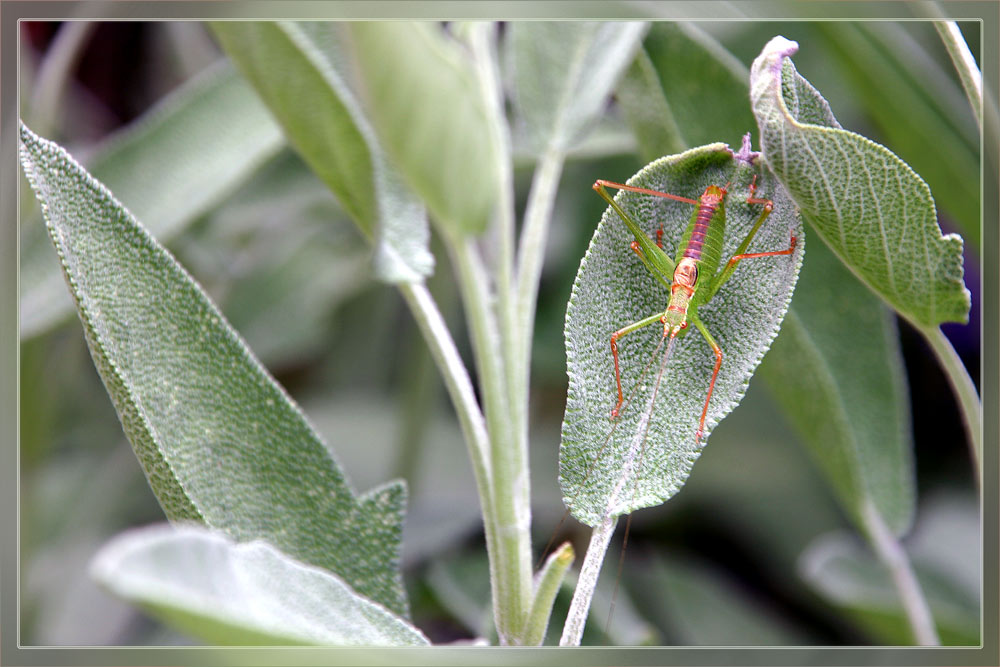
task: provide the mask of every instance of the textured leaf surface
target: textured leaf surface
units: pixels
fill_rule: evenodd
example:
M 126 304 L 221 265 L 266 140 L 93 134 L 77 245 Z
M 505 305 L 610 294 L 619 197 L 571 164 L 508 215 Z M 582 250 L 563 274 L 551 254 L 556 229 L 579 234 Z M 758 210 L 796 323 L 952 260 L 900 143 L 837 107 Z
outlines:
M 715 359 L 708 344 L 692 325 L 678 338 L 664 372 L 645 436 L 642 417 L 652 394 L 659 359 L 651 358 L 664 330 L 657 324 L 630 334 L 619 342 L 624 390 L 636 393 L 613 424 L 608 420 L 616 399 L 610 335 L 625 325 L 666 310 L 669 290 L 649 273 L 629 247 L 633 236 L 611 210 L 607 209 L 580 267 L 567 310 L 566 330 L 569 388 L 560 459 L 560 481 L 565 502 L 575 517 L 592 526 L 606 514 L 614 516 L 665 501 L 680 489 L 701 451 L 694 439 Z M 749 248 L 750 253 L 786 249 L 792 232 L 800 239 L 794 255 L 744 260 L 711 302 L 699 308 L 699 315 L 725 354 L 706 421 L 706 435 L 743 397 L 752 374 L 776 334 L 791 297 L 803 253 L 802 230 L 793 205 L 771 177 L 758 174 L 758 195 L 772 199 L 776 206 Z M 761 206 L 745 204 L 754 168 L 736 159 L 725 144 L 714 144 L 655 161 L 630 179 L 630 184 L 697 199 L 707 185 L 730 183 L 723 258 L 731 256 L 761 212 Z M 694 210 L 691 205 L 636 193 L 620 192 L 616 201 L 652 235 L 661 221 L 664 226 L 664 247 L 671 256 Z M 643 368 L 651 362 L 651 369 L 643 376 Z
M 915 33 L 894 22 L 886 21 L 821 21 L 813 24 L 818 39 L 814 45 L 827 52 L 849 84 L 852 95 L 866 100 L 865 109 L 895 152 L 929 182 L 935 184 L 934 193 L 936 204 L 961 231 L 966 242 L 978 246 L 980 233 L 980 147 L 975 117 L 959 84 L 933 56 L 935 50 L 931 45 L 917 41 Z M 932 39 L 937 37 L 929 24 L 922 26 Z M 944 67 L 953 69 L 949 60 Z
M 798 49 L 796 43 L 775 36 L 754 62 L 751 73 L 751 100 L 760 131 L 762 150 L 769 166 L 780 179 L 810 224 L 856 275 L 901 314 L 919 325 L 934 326 L 947 321 L 967 322 L 971 297 L 963 282 L 962 239 L 956 235 L 943 236 L 937 223 L 935 206 L 927 184 L 887 148 L 840 127 L 826 102 L 807 80 L 798 75 L 788 57 Z
M 486 101 L 466 53 L 435 24 L 383 21 L 350 23 L 353 52 L 364 83 L 369 110 L 383 146 L 392 157 L 407 181 L 426 203 L 436 222 L 453 234 L 479 234 L 486 228 L 497 194 L 497 162 Z
M 515 88 L 514 99 L 520 120 L 524 122 L 529 140 L 538 152 L 550 145 L 562 151 L 567 150 L 603 109 L 616 81 L 632 59 L 647 25 L 639 22 L 515 21 L 508 25 Z
M 796 299 L 768 356 L 759 372 L 829 479 L 839 501 L 859 526 L 863 526 L 862 507 L 869 502 L 898 536 L 909 530 L 914 510 L 914 474 L 911 450 L 909 403 L 895 323 L 889 310 L 842 265 L 823 244 L 813 243 L 796 289 Z
M 322 569 L 297 561 L 262 540 L 239 545 L 221 534 L 191 525 L 177 526 L 161 525 L 123 533 L 104 546 L 91 563 L 91 575 L 116 595 L 140 605 L 169 624 L 214 644 L 315 644 L 369 646 L 429 645 L 420 631 L 385 608 L 357 595 L 343 580 Z
M 229 64 L 213 67 L 179 88 L 133 125 L 109 141 L 89 163 L 92 174 L 108 185 L 158 239 L 166 240 L 224 198 L 282 146 L 284 138 L 268 112 Z M 40 333 L 70 315 L 74 308 L 68 297 L 58 262 L 54 261 L 42 224 L 22 225 L 20 326 L 22 337 Z
M 200 520 L 240 540 L 264 538 L 294 557 L 331 570 L 349 582 L 356 591 L 405 616 L 406 603 L 398 568 L 399 546 L 405 487 L 397 482 L 356 499 L 325 446 L 297 406 L 263 368 L 197 284 L 114 197 L 57 145 L 38 137 L 21 124 L 21 162 L 42 207 L 44 216 L 80 316 L 91 354 L 152 487 L 169 518 Z
M 345 66 L 331 57 L 332 48 L 322 42 L 337 37 L 329 25 L 288 22 L 218 22 L 211 27 L 225 50 L 252 84 L 278 120 L 290 142 L 319 177 L 330 188 L 364 234 L 375 242 L 375 267 L 377 276 L 389 282 L 416 281 L 432 272 L 433 260 L 428 248 L 429 232 L 423 206 L 404 186 L 400 177 L 389 165 L 340 68 Z

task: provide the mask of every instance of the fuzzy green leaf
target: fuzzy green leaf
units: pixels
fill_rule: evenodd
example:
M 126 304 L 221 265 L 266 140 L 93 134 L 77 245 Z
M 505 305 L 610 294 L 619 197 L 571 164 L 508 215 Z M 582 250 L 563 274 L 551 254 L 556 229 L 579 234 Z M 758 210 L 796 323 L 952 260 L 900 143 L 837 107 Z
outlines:
M 525 21 L 510 23 L 508 35 L 513 73 L 515 107 L 526 128 L 528 139 L 538 153 L 550 146 L 565 152 L 602 112 L 617 80 L 632 59 L 647 25 L 640 22 Z
M 915 34 L 897 23 L 889 21 L 816 21 L 817 47 L 824 50 L 846 80 L 853 95 L 865 101 L 864 108 L 894 151 L 935 187 L 935 203 L 961 231 L 966 242 L 977 246 L 980 233 L 979 158 L 979 138 L 974 115 L 959 85 L 933 56 L 934 48 L 917 41 Z M 931 36 L 936 37 L 928 22 L 921 26 Z M 929 138 L 933 138 L 933 149 L 929 150 Z
M 569 388 L 560 459 L 560 479 L 565 502 L 575 517 L 587 524 L 666 501 L 681 488 L 701 450 L 694 440 L 715 360 L 711 348 L 692 324 L 677 338 L 657 393 L 645 435 L 642 424 L 653 390 L 660 361 L 652 355 L 662 339 L 663 327 L 655 324 L 619 340 L 623 384 L 627 397 L 635 393 L 613 424 L 608 420 L 616 401 L 615 379 L 609 337 L 620 327 L 665 310 L 670 291 L 647 271 L 629 247 L 633 237 L 614 213 L 608 208 L 580 265 L 567 311 L 566 332 Z M 774 210 L 750 246 L 749 253 L 786 249 L 792 233 L 800 240 L 793 255 L 744 260 L 712 300 L 697 311 L 725 354 L 706 420 L 706 435 L 743 397 L 751 375 L 777 333 L 797 277 L 803 251 L 802 228 L 794 206 L 772 177 L 737 159 L 725 144 L 714 144 L 655 161 L 636 174 L 628 183 L 695 199 L 709 186 L 730 183 L 722 261 L 731 256 L 761 213 L 760 204 L 745 204 L 752 175 L 758 173 L 758 196 L 774 200 Z M 651 236 L 662 221 L 664 248 L 672 257 L 680 236 L 695 211 L 692 205 L 622 190 L 615 199 Z
M 159 525 L 122 533 L 104 546 L 91 563 L 91 576 L 116 595 L 140 605 L 170 625 L 213 644 L 246 645 L 317 644 L 347 646 L 409 646 L 430 644 L 419 630 L 384 608 L 356 594 L 343 580 L 322 569 L 295 560 L 262 540 L 239 544 L 219 533 L 192 525 L 177 526 Z
M 760 374 L 830 481 L 838 499 L 859 527 L 864 527 L 862 508 L 870 502 L 897 536 L 908 531 L 914 511 L 914 474 L 911 454 L 910 421 L 905 379 L 895 323 L 888 309 L 843 266 L 822 243 L 812 244 L 796 290 L 796 297 L 768 357 L 761 366 Z
M 429 233 L 424 209 L 386 160 L 376 138 L 340 69 L 345 66 L 331 58 L 331 47 L 323 42 L 338 37 L 329 25 L 288 22 L 218 22 L 211 26 L 222 46 L 259 93 L 281 125 L 291 144 L 335 195 L 367 238 L 375 241 L 375 274 L 387 282 L 418 281 L 433 271 L 433 258 L 428 249 Z
M 294 557 L 337 573 L 359 593 L 405 616 L 407 606 L 397 562 L 406 486 L 398 482 L 356 498 L 325 446 L 298 407 L 263 368 L 199 286 L 118 201 L 59 146 L 36 136 L 22 124 L 20 156 L 23 168 L 43 208 L 43 214 L 77 308 L 93 359 L 150 483 L 169 519 L 197 519 L 239 540 L 263 538 Z
M 943 236 L 937 222 L 934 203 L 926 183 L 887 148 L 840 127 L 826 102 L 807 80 L 798 75 L 788 57 L 798 49 L 796 43 L 775 36 L 754 62 L 751 72 L 751 102 L 758 121 L 763 152 L 769 166 L 779 178 L 814 229 L 855 274 L 903 316 L 920 325 L 935 326 L 946 321 L 967 322 L 971 297 L 963 282 L 962 239 L 954 234 Z
M 481 233 L 487 226 L 497 195 L 497 159 L 487 104 L 466 53 L 435 24 L 385 21 L 352 23 L 349 27 L 356 64 L 361 73 L 369 111 L 384 148 L 392 157 L 407 181 L 426 203 L 434 218 L 447 232 L 456 235 Z
M 230 193 L 283 145 L 282 134 L 266 109 L 228 63 L 211 68 L 179 88 L 122 133 L 117 134 L 88 162 L 91 172 L 111 189 L 147 226 L 158 239 L 169 240 L 187 224 L 210 209 Z M 29 224 L 22 227 L 20 327 L 22 336 L 39 334 L 71 314 L 74 308 L 67 294 L 58 264 L 53 258 L 42 224 Z

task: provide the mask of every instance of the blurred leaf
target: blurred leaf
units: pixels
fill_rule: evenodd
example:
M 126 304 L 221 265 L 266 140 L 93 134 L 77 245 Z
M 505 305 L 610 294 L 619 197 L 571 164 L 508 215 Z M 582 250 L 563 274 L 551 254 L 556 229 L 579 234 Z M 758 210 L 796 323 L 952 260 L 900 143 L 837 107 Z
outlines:
M 639 572 L 633 572 L 629 580 L 639 606 L 666 631 L 666 643 L 687 646 L 788 646 L 808 643 L 808 637 L 787 618 L 782 616 L 723 573 L 686 558 L 654 556 Z
M 340 306 L 371 284 L 370 249 L 354 228 L 328 188 L 322 184 L 294 152 L 288 148 L 265 165 L 225 203 L 170 245 L 180 262 L 193 273 L 262 362 L 270 368 L 299 364 L 328 348 L 331 328 L 336 325 Z
M 147 476 L 169 519 L 202 521 L 239 539 L 265 538 L 297 558 L 327 568 L 344 578 L 360 593 L 403 615 L 407 608 L 397 561 L 406 487 L 396 482 L 356 498 L 324 445 L 299 409 L 256 359 L 195 282 L 116 199 L 60 147 L 37 136 L 21 124 L 21 163 L 42 205 L 47 224 L 80 315 L 94 361 Z
M 967 322 L 971 297 L 962 280 L 962 239 L 955 234 L 942 237 L 930 192 L 923 180 L 889 150 L 857 134 L 841 129 L 825 101 L 807 81 L 797 74 L 788 57 L 798 48 L 795 43 L 775 36 L 754 63 L 751 76 L 751 99 L 760 129 L 763 152 L 769 166 L 787 188 L 808 221 L 852 271 L 901 314 L 918 325 L 934 326 L 947 321 Z
M 322 569 L 297 561 L 262 540 L 239 545 L 222 534 L 191 525 L 173 527 L 163 524 L 123 533 L 104 546 L 91 563 L 91 575 L 116 595 L 138 604 L 167 623 L 214 644 L 249 645 L 314 644 L 365 646 L 410 646 L 430 644 L 421 632 L 403 619 L 354 592 L 344 581 Z
M 333 33 L 321 33 L 316 25 L 291 22 L 216 22 L 211 26 L 222 46 L 255 88 L 283 128 L 290 142 L 319 177 L 333 192 L 367 238 L 375 242 L 375 273 L 386 282 L 418 281 L 433 270 L 433 259 L 428 249 L 429 236 L 423 207 L 403 185 L 399 177 L 387 163 L 378 143 L 353 94 L 329 55 L 330 51 L 316 43 L 321 38 L 334 39 Z
M 603 111 L 608 98 L 621 74 L 632 60 L 647 24 L 638 22 L 516 21 L 508 24 L 508 35 L 513 74 L 515 107 L 520 120 L 525 124 L 529 140 L 538 153 L 550 146 L 564 153 Z
M 482 524 L 475 485 L 459 427 L 455 416 L 435 410 L 430 416 L 425 437 L 426 445 L 407 476 L 408 489 L 407 514 L 403 532 L 406 563 L 441 557 L 443 553 L 460 547 L 462 542 Z M 353 447 L 337 453 L 337 459 L 359 486 L 373 485 L 395 473 L 400 457 L 409 454 L 399 451 L 400 432 L 397 404 L 373 392 L 347 388 L 345 393 L 303 401 L 319 433 L 347 442 L 365 443 L 365 447 Z
M 497 157 L 486 102 L 474 71 L 467 61 L 470 56 L 435 23 L 381 21 L 350 23 L 350 32 L 356 64 L 361 73 L 369 110 L 380 139 L 408 182 L 426 203 L 434 218 L 450 235 L 479 234 L 486 229 L 497 195 Z
M 123 132 L 113 136 L 90 162 L 90 171 L 110 188 L 148 227 L 158 239 L 168 240 L 187 224 L 225 198 L 261 164 L 275 154 L 282 144 L 281 132 L 252 91 L 228 64 L 221 64 L 190 80 Z M 22 337 L 40 334 L 73 312 L 57 262 L 50 251 L 42 224 L 22 224 L 20 325 Z
M 615 516 L 664 502 L 681 488 L 702 448 L 694 440 L 715 360 L 708 344 L 692 325 L 677 339 L 654 397 L 661 354 L 653 354 L 663 340 L 663 326 L 652 325 L 621 340 L 619 347 L 623 385 L 630 399 L 612 425 L 608 418 L 616 402 L 615 375 L 608 343 L 611 333 L 628 324 L 665 310 L 670 291 L 650 274 L 628 248 L 633 237 L 615 213 L 608 208 L 581 263 L 567 310 L 566 334 L 569 386 L 560 457 L 560 481 L 566 505 L 581 522 L 594 526 L 606 515 Z M 776 334 L 789 302 L 803 255 L 801 243 L 793 256 L 744 261 L 712 300 L 698 309 L 698 315 L 721 346 L 724 355 L 706 420 L 705 435 L 742 400 L 751 375 Z M 692 198 L 699 197 L 707 185 L 732 183 L 726 205 L 727 229 L 721 255 L 729 258 L 760 215 L 761 206 L 745 204 L 752 175 L 758 171 L 737 158 L 724 144 L 713 144 L 653 162 L 629 180 L 629 184 Z M 615 200 L 651 234 L 662 221 L 664 248 L 673 253 L 695 209 L 689 204 L 621 190 Z M 755 238 L 750 251 L 788 248 L 790 232 L 802 239 L 801 224 L 790 201 L 771 176 L 759 172 L 757 196 L 774 199 L 774 211 Z
M 655 22 L 643 42 L 642 49 L 619 87 L 618 98 L 637 137 L 641 155 L 648 160 L 695 146 L 726 139 L 734 140 L 756 126 L 747 101 L 747 80 L 749 74 L 745 67 L 720 44 L 693 24 L 681 22 Z
M 929 501 L 907 547 L 915 571 L 944 645 L 978 645 L 980 641 L 979 523 L 977 503 L 973 501 L 958 504 L 938 498 Z M 911 630 L 890 573 L 854 535 L 834 531 L 820 537 L 801 555 L 800 574 L 814 590 L 834 605 L 846 611 L 867 631 L 875 634 L 878 641 L 893 644 L 908 644 L 912 642 Z
M 862 507 L 871 502 L 897 536 L 909 530 L 914 510 L 914 478 L 908 397 L 896 327 L 892 317 L 874 294 L 855 279 L 823 244 L 811 244 L 791 311 L 759 372 L 829 479 L 838 498 L 860 529 L 864 530 Z
M 938 205 L 960 228 L 966 240 L 978 246 L 980 233 L 979 140 L 972 112 L 959 85 L 949 78 L 923 45 L 919 44 L 903 27 L 889 22 L 816 22 L 817 32 L 822 39 L 816 46 L 825 50 L 850 83 L 854 95 L 858 97 L 882 133 L 897 152 L 927 181 L 935 184 L 935 199 Z

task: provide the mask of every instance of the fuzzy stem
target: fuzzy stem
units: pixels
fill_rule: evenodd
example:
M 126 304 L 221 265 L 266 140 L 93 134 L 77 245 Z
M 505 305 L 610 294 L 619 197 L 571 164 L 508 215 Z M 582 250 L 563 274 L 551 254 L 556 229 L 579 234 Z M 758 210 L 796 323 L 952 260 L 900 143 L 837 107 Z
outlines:
M 982 130 L 982 76 L 973 56 L 955 21 L 934 21 L 934 25 L 952 61 L 976 119 L 978 127 Z
M 982 406 L 973 381 L 950 342 L 939 327 L 930 327 L 918 326 L 918 330 L 922 333 L 937 357 L 955 393 L 964 422 L 975 468 L 975 477 L 981 489 L 982 449 Z
M 940 642 L 927 602 L 907 556 L 899 541 L 886 525 L 880 514 L 869 501 L 862 506 L 862 515 L 870 542 L 881 562 L 889 569 L 915 639 L 918 644 L 925 646 L 939 646 Z
M 606 515 L 601 523 L 595 527 L 580 572 L 560 641 L 560 646 L 579 646 L 602 565 L 612 536 L 617 523 L 617 517 L 611 517 Z

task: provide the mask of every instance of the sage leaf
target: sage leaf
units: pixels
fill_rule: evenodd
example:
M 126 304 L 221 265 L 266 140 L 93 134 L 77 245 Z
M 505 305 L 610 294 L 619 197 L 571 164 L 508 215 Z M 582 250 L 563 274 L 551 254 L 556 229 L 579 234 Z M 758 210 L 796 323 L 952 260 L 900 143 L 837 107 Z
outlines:
M 630 63 L 648 26 L 641 22 L 529 21 L 510 22 L 508 36 L 514 87 L 513 98 L 519 119 L 525 126 L 528 139 L 538 153 L 548 147 L 564 152 L 579 139 L 604 109 L 608 98 L 621 74 Z
M 285 22 L 216 22 L 211 27 L 221 45 L 258 92 L 283 129 L 290 143 L 334 194 L 375 249 L 374 264 L 377 277 L 388 282 L 417 282 L 433 271 L 433 257 L 428 249 L 429 233 L 424 208 L 387 161 L 375 135 L 341 69 L 346 66 L 331 57 L 332 49 L 321 41 L 334 39 L 338 36 L 324 24 Z
M 934 203 L 926 183 L 887 148 L 840 127 L 823 97 L 796 71 L 788 58 L 798 49 L 796 43 L 775 36 L 754 62 L 751 71 L 751 101 L 760 131 L 762 150 L 769 167 L 782 182 L 808 221 L 835 253 L 858 277 L 903 316 L 919 326 L 935 326 L 946 321 L 967 322 L 971 297 L 963 282 L 962 239 L 954 234 L 943 236 L 937 222 Z
M 437 25 L 424 22 L 379 21 L 350 23 L 349 29 L 355 62 L 360 72 L 368 109 L 382 144 L 408 183 L 423 199 L 437 224 L 447 233 L 456 236 L 481 233 L 485 230 L 498 195 L 497 174 L 497 150 L 490 127 L 491 115 L 467 53 Z
M 566 340 L 569 387 L 560 454 L 560 482 L 565 502 L 574 516 L 588 525 L 667 500 L 681 488 L 702 448 L 694 440 L 716 358 L 696 327 L 690 326 L 676 339 L 648 416 L 648 431 L 644 416 L 651 400 L 661 359 L 653 354 L 663 339 L 663 327 L 654 324 L 619 340 L 623 387 L 629 400 L 614 423 L 609 418 L 616 401 L 615 376 L 609 342 L 611 334 L 628 324 L 665 310 L 670 289 L 651 275 L 629 248 L 633 236 L 610 208 L 601 220 L 578 272 L 567 309 Z M 753 174 L 757 174 L 758 196 L 774 200 L 774 209 L 749 248 L 749 253 L 787 249 L 792 233 L 799 239 L 793 255 L 744 260 L 711 301 L 698 309 L 699 316 L 722 348 L 724 356 L 706 419 L 706 434 L 741 401 L 754 371 L 778 331 L 796 280 L 804 247 L 800 220 L 793 205 L 775 179 L 734 155 L 725 144 L 712 144 L 654 161 L 629 180 L 628 184 L 692 198 L 699 197 L 707 185 L 730 185 L 726 202 L 726 232 L 721 257 L 729 258 L 761 214 L 761 204 L 745 204 Z M 696 209 L 689 204 L 622 190 L 615 199 L 651 236 L 662 222 L 664 250 L 673 257 L 680 237 Z
M 168 518 L 200 521 L 239 540 L 264 538 L 293 557 L 335 572 L 359 593 L 404 616 L 407 606 L 398 565 L 405 486 L 399 481 L 356 498 L 318 435 L 294 402 L 270 376 L 194 280 L 111 193 L 57 145 L 34 135 L 22 122 L 20 156 L 23 169 L 42 206 L 44 217 L 80 317 L 91 355 L 147 477 Z
M 430 644 L 420 631 L 383 607 L 357 595 L 345 581 L 327 571 L 294 559 L 261 540 L 239 544 L 221 533 L 193 525 L 174 526 L 161 524 L 122 533 L 103 546 L 91 562 L 91 576 L 116 595 L 139 605 L 168 624 L 213 644 L 244 645 L 316 644 L 347 646 L 405 646 Z
M 810 244 L 809 256 L 801 273 L 794 303 L 759 373 L 829 480 L 839 502 L 860 529 L 864 531 L 863 507 L 870 502 L 898 537 L 909 529 L 914 511 L 915 496 L 909 406 L 898 335 L 892 314 L 871 291 L 862 285 L 822 243 Z
M 979 138 L 974 114 L 958 83 L 933 56 L 934 50 L 916 39 L 918 34 L 892 21 L 836 21 L 814 23 L 818 47 L 829 53 L 854 95 L 865 100 L 865 109 L 895 152 L 929 183 L 933 183 L 936 204 L 960 230 L 966 243 L 977 245 L 980 233 L 979 158 Z M 937 37 L 929 23 L 917 23 L 932 39 Z M 928 150 L 928 138 L 932 138 L 933 150 Z
M 218 204 L 284 145 L 280 129 L 231 65 L 223 62 L 192 78 L 130 126 L 107 141 L 88 163 L 92 174 L 112 189 L 146 226 L 162 242 L 173 238 L 183 227 Z M 21 229 L 21 273 L 20 328 L 23 338 L 41 334 L 74 312 L 59 267 L 50 251 L 43 225 L 27 223 Z

